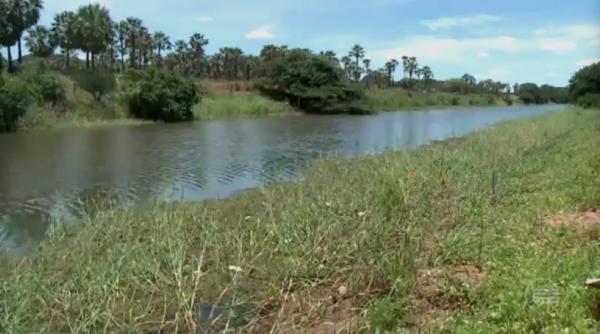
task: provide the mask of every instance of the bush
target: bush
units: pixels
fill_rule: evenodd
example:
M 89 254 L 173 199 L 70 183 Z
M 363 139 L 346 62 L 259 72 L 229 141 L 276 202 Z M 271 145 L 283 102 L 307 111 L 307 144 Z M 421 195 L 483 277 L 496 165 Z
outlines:
M 117 84 L 116 79 L 114 74 L 110 73 L 104 73 L 100 71 L 81 71 L 73 74 L 73 78 L 82 89 L 92 94 L 97 101 L 101 100 L 103 96 L 115 90 Z
M 188 121 L 193 120 L 193 114 L 192 107 L 200 101 L 197 85 L 191 80 L 185 78 L 172 72 L 157 70 L 148 70 L 135 76 L 131 85 L 131 89 L 127 96 L 130 114 L 137 118 L 169 122 Z
M 26 81 L 19 78 L 10 78 L 5 80 L 5 81 L 0 88 L 0 132 L 10 132 L 16 130 L 19 119 L 26 113 L 28 109 L 36 100 L 36 95 L 35 88 Z
M 451 104 L 454 106 L 456 106 L 460 104 L 460 98 L 458 97 L 453 97 L 451 101 Z
M 57 75 L 53 74 L 43 74 L 35 77 L 35 82 L 31 82 L 35 87 L 39 97 L 43 102 L 52 104 L 52 106 L 62 103 L 66 102 L 66 91 L 65 87 Z
M 576 104 L 582 107 L 587 108 L 600 108 L 600 93 L 587 93 L 577 99 Z

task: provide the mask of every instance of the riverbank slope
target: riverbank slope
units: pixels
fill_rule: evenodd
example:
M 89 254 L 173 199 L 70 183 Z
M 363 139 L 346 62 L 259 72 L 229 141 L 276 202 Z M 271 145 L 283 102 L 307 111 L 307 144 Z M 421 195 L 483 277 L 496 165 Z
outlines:
M 305 332 L 345 328 L 351 331 L 408 328 L 466 333 L 553 332 L 568 328 L 578 332 L 593 332 L 597 294 L 583 287 L 585 278 L 599 275 L 596 235 L 587 230 L 556 226 L 561 217 L 573 217 L 600 205 L 600 135 L 600 111 L 573 109 L 528 120 L 512 121 L 471 135 L 422 148 L 353 160 L 325 160 L 308 170 L 302 183 L 282 183 L 244 193 L 237 198 L 199 203 L 161 205 L 102 211 L 77 232 L 56 230 L 35 256 L 21 261 L 2 264 L 0 276 L 0 327 L 8 332 L 39 332 L 120 331 L 124 332 L 193 331 L 206 324 L 207 313 L 198 321 L 198 306 L 218 304 L 217 313 L 223 315 L 212 324 L 217 328 L 244 325 L 247 332 L 292 331 Z M 548 291 L 555 297 L 549 304 L 535 297 Z M 232 304 L 231 312 L 221 312 Z

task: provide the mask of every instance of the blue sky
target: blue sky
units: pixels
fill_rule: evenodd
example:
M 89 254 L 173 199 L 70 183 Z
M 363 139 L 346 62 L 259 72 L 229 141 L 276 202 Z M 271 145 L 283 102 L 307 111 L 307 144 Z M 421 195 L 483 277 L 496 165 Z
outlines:
M 342 56 L 357 42 L 366 48 L 368 56 L 378 68 L 389 58 L 399 58 L 403 55 L 418 57 L 419 64 L 431 66 L 437 78 L 444 79 L 460 76 L 468 72 L 480 79 L 490 78 L 507 82 L 532 82 L 565 85 L 572 73 L 585 64 L 600 60 L 600 1 L 596 0 L 326 0 L 217 0 L 99 0 L 110 10 L 114 20 L 136 15 L 152 30 L 162 30 L 174 39 L 186 39 L 194 32 L 204 33 L 210 40 L 208 51 L 213 52 L 224 46 L 239 46 L 247 53 L 257 54 L 264 44 L 285 44 L 290 46 L 307 47 L 317 51 L 330 49 Z M 46 0 L 41 24 L 49 24 L 54 13 L 68 9 L 72 10 L 90 1 L 80 0 Z

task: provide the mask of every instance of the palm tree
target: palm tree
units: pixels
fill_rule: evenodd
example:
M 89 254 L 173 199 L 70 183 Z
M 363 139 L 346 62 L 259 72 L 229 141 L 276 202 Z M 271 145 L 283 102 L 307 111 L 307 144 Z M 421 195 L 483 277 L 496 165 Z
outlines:
M 463 75 L 461 79 L 464 83 L 464 93 L 468 93 L 470 87 L 474 87 L 477 83 L 475 77 L 467 73 Z
M 17 42 L 18 37 L 17 28 L 10 19 L 11 8 L 9 2 L 5 0 L 1 0 L 0 3 L 0 45 L 7 47 L 8 68 L 11 73 L 13 70 L 13 66 L 11 50 L 11 46 Z
M 365 51 L 363 47 L 357 44 L 352 47 L 352 48 L 348 56 L 355 59 L 354 66 L 354 74 L 353 72 L 354 80 L 355 82 L 359 82 L 361 73 L 360 61 L 365 55 Z
M 70 60 L 71 52 L 76 46 L 76 29 L 75 31 L 76 18 L 75 13 L 68 11 L 54 15 L 54 21 L 52 24 L 52 33 L 56 39 L 57 46 L 60 47 L 65 54 L 66 58 L 66 68 L 68 69 L 70 66 Z
M 422 74 L 426 89 L 429 89 L 429 84 L 433 78 L 434 76 L 432 71 L 430 67 L 428 66 L 424 66 L 421 70 L 421 74 Z
M 120 56 L 121 66 L 121 72 L 125 72 L 125 62 L 124 57 L 127 52 L 127 40 L 129 29 L 128 23 L 126 21 L 122 21 L 114 24 L 114 29 L 116 33 L 117 47 L 118 52 Z
M 91 59 L 91 67 L 94 68 L 94 57 L 106 51 L 108 46 L 111 42 L 113 34 L 113 23 L 110 17 L 108 10 L 104 7 L 97 4 L 93 5 L 87 5 L 79 8 L 77 15 L 76 29 L 78 38 L 77 43 L 80 49 L 86 53 L 86 67 L 89 68 Z
M 363 59 L 363 64 L 365 68 L 366 75 L 365 84 L 368 89 L 369 86 L 369 77 L 371 73 L 370 68 L 371 60 L 369 59 Z
M 16 35 L 16 40 L 18 47 L 18 60 L 20 64 L 22 61 L 22 53 L 21 40 L 24 32 L 33 26 L 38 22 L 40 16 L 40 12 L 43 7 L 41 0 L 7 0 L 9 9 L 7 17 L 8 21 L 14 30 L 13 31 Z
M 385 68 L 387 71 L 388 82 L 388 86 L 393 86 L 393 75 L 396 69 L 399 64 L 397 60 L 395 59 L 391 59 L 390 61 L 386 62 L 385 67 Z
M 189 46 L 192 52 L 192 56 L 193 62 L 192 66 L 197 76 L 201 76 L 203 71 L 202 63 L 204 62 L 205 54 L 205 48 L 207 44 L 208 46 L 209 41 L 204 35 L 198 33 L 191 35 L 189 42 Z
M 186 65 L 187 60 L 188 46 L 186 42 L 182 40 L 179 40 L 175 42 L 175 56 L 179 65 L 179 67 L 181 74 L 186 74 L 187 70 L 187 63 Z
M 413 75 L 416 71 L 418 69 L 418 65 L 416 57 L 410 57 L 408 60 L 408 69 L 409 79 L 413 80 L 412 79 Z
M 156 50 L 156 54 L 159 66 L 162 66 L 162 57 L 161 52 L 164 50 L 170 50 L 172 47 L 172 45 L 169 38 L 165 33 L 161 31 L 158 31 L 154 33 L 153 38 L 154 46 Z
M 30 53 L 36 57 L 46 58 L 52 55 L 57 45 L 56 40 L 49 30 L 43 26 L 38 25 L 28 31 L 28 34 L 25 38 L 25 43 L 28 48 Z
M 408 74 L 409 62 L 409 57 L 407 56 L 402 56 L 402 62 L 404 78 L 406 79 Z
M 139 39 L 143 29 L 143 23 L 141 19 L 133 17 L 129 17 L 125 20 L 126 28 L 126 44 L 129 49 L 129 58 L 131 67 L 133 68 L 137 67 L 137 50 L 140 43 L 138 40 Z
M 343 66 L 344 71 L 347 77 L 350 78 L 350 73 L 352 72 L 349 72 L 350 68 L 351 60 L 349 56 L 345 56 L 341 58 L 341 62 Z

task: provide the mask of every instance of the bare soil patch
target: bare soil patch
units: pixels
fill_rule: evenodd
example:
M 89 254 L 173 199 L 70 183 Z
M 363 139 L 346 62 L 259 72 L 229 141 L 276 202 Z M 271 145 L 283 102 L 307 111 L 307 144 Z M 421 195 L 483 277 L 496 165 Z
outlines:
M 600 208 L 594 208 L 581 213 L 560 213 L 551 215 L 546 218 L 546 222 L 549 226 L 556 227 L 570 227 L 575 229 L 580 233 L 595 239 L 600 239 Z
M 412 315 L 408 320 L 408 324 L 418 327 L 424 326 L 430 322 L 438 315 L 446 312 L 460 309 L 469 306 L 474 301 L 476 292 L 483 286 L 485 278 L 485 274 L 479 266 L 468 265 L 455 265 L 419 270 L 417 274 L 417 282 L 412 300 Z

